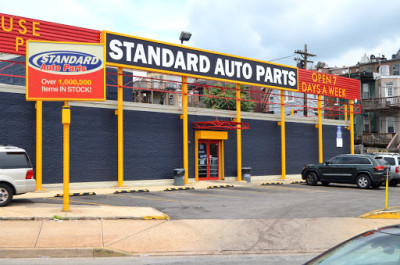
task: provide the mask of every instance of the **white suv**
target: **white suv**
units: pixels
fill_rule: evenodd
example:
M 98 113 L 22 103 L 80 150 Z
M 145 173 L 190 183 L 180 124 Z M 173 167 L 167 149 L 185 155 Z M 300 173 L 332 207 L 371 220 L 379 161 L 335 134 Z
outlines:
M 12 146 L 0 146 L 0 207 L 5 206 L 10 203 L 14 195 L 22 194 L 36 190 L 36 181 L 34 177 L 34 173 L 31 162 L 25 150 L 23 149 Z
M 400 179 L 400 155 L 396 153 L 375 153 L 375 158 L 381 158 L 387 161 L 390 165 L 390 172 L 389 185 L 391 186 L 395 186 L 399 183 Z

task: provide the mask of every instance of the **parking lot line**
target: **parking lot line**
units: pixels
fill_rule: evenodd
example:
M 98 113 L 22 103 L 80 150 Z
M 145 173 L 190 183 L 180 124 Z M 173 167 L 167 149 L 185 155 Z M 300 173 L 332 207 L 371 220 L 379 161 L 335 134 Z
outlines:
M 196 201 L 190 201 L 184 200 L 186 201 L 178 200 L 165 199 L 157 198 L 152 198 L 140 196 L 135 194 L 130 194 L 132 195 L 108 195 L 108 196 L 125 197 L 133 198 L 138 199 L 149 200 L 166 201 L 171 202 L 188 203 L 200 203 L 202 202 Z
M 245 199 L 249 199 L 249 197 L 239 196 L 233 196 L 217 195 L 206 194 L 196 193 L 180 193 L 179 195 L 195 196 L 202 197 L 212 197 L 229 198 L 234 198 Z M 217 190 L 220 191 L 222 190 Z
M 268 186 L 268 189 L 272 189 L 285 190 L 302 191 L 311 192 L 329 192 L 325 190 L 324 190 L 309 188 L 311 189 L 305 188 L 291 188 L 285 187 L 279 186 L 281 187 L 275 186 Z

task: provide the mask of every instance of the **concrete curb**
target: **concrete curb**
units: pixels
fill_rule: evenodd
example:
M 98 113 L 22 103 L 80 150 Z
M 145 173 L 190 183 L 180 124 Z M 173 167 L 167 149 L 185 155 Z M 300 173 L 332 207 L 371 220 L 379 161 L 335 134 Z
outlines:
M 222 188 L 230 188 L 235 186 L 233 185 L 218 185 L 214 186 L 208 186 L 207 189 L 211 189 Z
M 263 186 L 274 185 L 283 185 L 283 182 L 266 182 L 268 183 L 264 183 L 260 184 Z
M 163 190 L 166 191 L 173 191 L 188 190 L 193 190 L 196 188 L 192 187 L 181 187 L 179 188 L 167 188 Z
M 133 253 L 116 250 L 103 247 L 89 247 L 87 248 L 21 248 L 17 249 L 13 248 L 0 248 L 0 259 L 27 258 L 89 258 L 112 257 L 129 257 L 141 255 L 143 254 L 137 252 Z M 256 251 L 240 250 L 209 251 L 174 251 L 146 252 L 146 255 L 157 256 L 182 256 L 205 255 L 226 255 L 273 254 L 275 255 L 280 254 L 305 254 L 316 255 L 326 250 L 326 249 L 293 250 L 275 250 L 269 249 L 271 250 L 260 250 Z
M 94 192 L 83 192 L 81 193 L 69 193 L 69 196 L 93 196 L 97 194 Z M 65 195 L 61 194 L 58 194 L 54 195 L 54 197 L 62 197 Z
M 13 248 L 0 248 L 0 258 L 69 258 L 100 257 L 115 257 L 130 256 L 133 254 L 105 248 L 21 248 L 17 249 Z
M 394 211 L 376 210 L 378 211 L 373 211 L 360 216 L 360 218 L 375 219 L 400 219 L 400 211 Z
M 147 189 L 142 189 L 140 190 L 122 190 L 114 191 L 113 195 L 114 194 L 127 193 L 138 193 L 145 192 L 149 192 L 149 190 Z

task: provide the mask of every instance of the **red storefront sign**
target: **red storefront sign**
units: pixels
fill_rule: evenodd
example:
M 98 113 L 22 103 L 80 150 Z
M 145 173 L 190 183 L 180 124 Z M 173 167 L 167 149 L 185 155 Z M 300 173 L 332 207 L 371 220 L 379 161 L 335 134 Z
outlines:
M 360 81 L 355 79 L 311 71 L 302 69 L 298 69 L 298 80 L 299 92 L 304 93 L 313 94 L 330 97 L 340 98 L 352 100 L 360 100 Z
M 0 52 L 13 54 L 26 55 L 26 44 L 27 40 L 61 41 L 70 42 L 75 42 L 100 43 L 100 31 L 78 27 L 38 20 L 0 13 Z
M 104 44 L 75 43 L 44 42 L 34 41 L 29 41 L 26 60 L 27 70 L 27 92 L 26 96 L 27 100 L 60 101 L 68 100 L 95 101 L 105 101 L 105 75 Z

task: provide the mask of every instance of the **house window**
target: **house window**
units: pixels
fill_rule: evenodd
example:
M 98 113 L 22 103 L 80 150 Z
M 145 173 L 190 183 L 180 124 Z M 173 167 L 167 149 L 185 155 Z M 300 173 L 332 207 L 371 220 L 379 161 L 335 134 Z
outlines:
M 294 92 L 292 91 L 285 91 L 285 102 L 294 102 Z
M 387 133 L 394 133 L 395 131 L 395 126 L 394 117 L 387 117 L 386 120 Z
M 363 71 L 366 72 L 371 72 L 371 68 L 369 67 L 363 67 Z
M 387 65 L 381 65 L 379 68 L 379 72 L 382 76 L 386 76 L 389 75 L 389 66 Z
M 389 83 L 385 83 L 385 97 L 392 97 L 394 96 L 394 92 L 393 89 L 394 91 L 393 83 L 391 82 L 387 82 Z
M 369 131 L 369 119 L 368 115 L 364 115 L 363 118 L 363 132 L 364 132 L 368 133 Z
M 363 85 L 362 83 L 362 99 L 369 99 L 369 85 L 368 83 L 364 83 Z
M 400 75 L 400 63 L 397 63 L 392 65 L 393 75 Z

